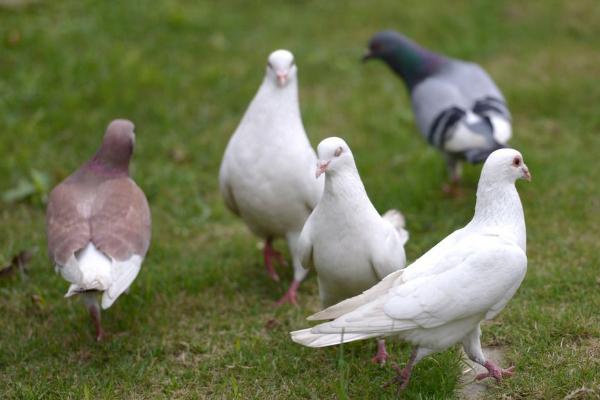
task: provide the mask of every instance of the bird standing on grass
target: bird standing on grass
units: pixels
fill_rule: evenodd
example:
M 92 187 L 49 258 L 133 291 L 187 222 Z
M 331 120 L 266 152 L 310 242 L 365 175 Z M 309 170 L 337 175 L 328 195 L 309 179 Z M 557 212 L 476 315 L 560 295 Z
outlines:
M 503 95 L 489 75 L 477 64 L 449 58 L 426 49 L 397 32 L 391 31 L 384 31 L 373 36 L 363 60 L 380 59 L 387 63 L 390 68 L 403 79 L 410 94 L 416 123 L 422 134 L 430 144 L 442 152 L 446 160 L 450 181 L 444 188 L 446 192 L 457 194 L 461 174 L 460 159 L 473 163 L 479 163 L 484 161 L 490 153 L 505 146 L 512 134 L 510 113 Z
M 291 333 L 292 340 L 305 346 L 321 347 L 381 336 L 398 335 L 415 347 L 404 370 L 395 366 L 397 373 L 395 380 L 401 390 L 407 387 L 413 366 L 423 358 L 461 341 L 468 358 L 488 369 L 487 373 L 478 375 L 477 379 L 492 377 L 498 380 L 513 374 L 513 368 L 503 369 L 486 359 L 480 345 L 480 321 L 494 318 L 503 309 L 519 287 L 526 273 L 526 231 L 523 210 L 514 182 L 521 178 L 530 180 L 531 176 L 519 152 L 512 149 L 500 149 L 491 154 L 484 164 L 479 182 L 474 216 L 470 223 L 448 236 L 407 268 L 390 274 L 379 283 L 360 295 L 337 304 L 316 314 L 309 319 L 334 319 L 329 322 Z
M 408 238 L 408 233 L 404 228 L 404 218 L 398 210 L 390 210 L 381 216 L 371 203 L 357 170 L 352 152 L 344 140 L 336 137 L 331 137 L 322 141 L 317 148 L 319 160 L 316 175 L 325 174 L 325 187 L 321 199 L 305 224 L 300 237 L 299 252 L 303 266 L 308 269 L 314 267 L 317 272 L 321 305 L 325 308 L 351 297 L 358 295 L 372 286 L 389 274 L 405 267 L 406 261 L 404 245 Z M 372 361 L 384 364 L 388 356 L 385 346 L 385 342 L 382 338 L 378 343 L 378 351 Z
M 109 124 L 100 148 L 94 156 L 74 173 L 54 188 L 50 194 L 47 210 L 47 231 L 49 256 L 56 266 L 57 271 L 71 284 L 65 297 L 81 295 L 95 325 L 96 340 L 100 341 L 104 335 L 100 319 L 100 307 L 97 297 L 101 295 L 101 309 L 108 309 L 123 292 L 127 290 L 138 274 L 150 243 L 151 229 L 150 211 L 144 193 L 129 176 L 129 163 L 135 142 L 134 125 L 128 120 L 114 120 Z
M 308 272 L 301 265 L 298 255 L 298 239 L 305 221 L 317 203 L 322 193 L 323 179 L 315 180 L 314 169 L 317 159 L 304 130 L 299 107 L 297 70 L 292 53 L 286 50 L 276 50 L 269 56 L 264 80 L 228 144 L 221 164 L 219 180 L 221 193 L 228 208 L 242 219 L 253 233 L 266 240 L 263 250 L 264 263 L 268 273 L 274 280 L 279 280 L 273 264 L 274 260 L 284 265 L 283 256 L 272 248 L 273 239 L 280 237 L 286 238 L 293 259 L 294 279 L 286 294 L 279 300 L 278 305 L 286 302 L 297 303 L 297 288 Z

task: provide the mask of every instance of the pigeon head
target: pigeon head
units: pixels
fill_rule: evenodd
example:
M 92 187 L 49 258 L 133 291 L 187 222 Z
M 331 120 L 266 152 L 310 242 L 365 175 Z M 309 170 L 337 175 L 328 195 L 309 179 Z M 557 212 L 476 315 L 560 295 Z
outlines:
M 333 174 L 348 167 L 350 165 L 354 165 L 354 161 L 352 153 L 350 149 L 344 140 L 338 137 L 330 137 L 320 142 L 317 148 L 318 159 L 316 174 L 317 179 L 322 173 Z
M 101 147 L 92 160 L 92 164 L 101 166 L 106 169 L 118 172 L 127 172 L 135 141 L 134 125 L 131 121 L 123 119 L 118 119 L 112 121 L 109 125 L 104 136 Z
M 414 87 L 417 83 L 436 71 L 438 66 L 443 62 L 444 58 L 441 56 L 425 49 L 403 35 L 397 32 L 389 30 L 380 32 L 374 35 L 370 40 L 368 45 L 368 49 L 362 59 L 364 62 L 373 59 L 379 59 L 387 63 L 389 67 L 402 77 L 409 89 Z
M 297 71 L 297 67 L 296 67 L 293 54 L 287 50 L 280 49 L 273 52 L 269 55 L 267 65 L 267 79 L 269 79 L 279 87 L 283 87 L 287 85 L 287 83 L 295 78 Z
M 495 151 L 489 155 L 482 169 L 481 176 L 481 181 L 513 183 L 518 179 L 531 180 L 531 175 L 526 165 L 520 152 L 516 150 L 508 148 L 504 148 Z
M 409 41 L 408 39 L 399 33 L 394 31 L 383 31 L 374 35 L 369 41 L 367 51 L 363 57 L 363 61 L 367 61 L 371 59 L 379 59 L 384 60 L 391 59 L 395 53 L 401 51 L 408 45 Z

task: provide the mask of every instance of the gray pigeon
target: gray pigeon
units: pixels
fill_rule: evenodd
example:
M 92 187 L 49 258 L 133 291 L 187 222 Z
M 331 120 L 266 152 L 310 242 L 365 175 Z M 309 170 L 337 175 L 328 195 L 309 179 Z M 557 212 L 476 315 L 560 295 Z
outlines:
M 446 186 L 446 190 L 452 192 L 456 190 L 461 176 L 460 160 L 465 160 L 471 163 L 481 163 L 494 151 L 505 146 L 512 134 L 510 113 L 502 94 L 489 75 L 477 64 L 449 58 L 425 49 L 401 34 L 393 31 L 384 31 L 374 35 L 369 42 L 369 48 L 362 60 L 381 59 L 404 80 L 410 94 L 416 122 L 422 134 L 430 144 L 441 151 L 445 156 L 451 183 Z
M 139 272 L 150 243 L 151 229 L 150 211 L 145 195 L 129 176 L 128 168 L 135 140 L 134 125 L 128 120 L 114 120 L 108 126 L 102 145 L 95 155 L 75 172 L 51 191 L 47 211 L 47 234 L 49 255 L 59 273 L 71 284 L 65 297 L 81 294 L 93 320 L 96 331 L 96 340 L 101 340 L 104 334 L 100 321 L 100 309 L 97 296 L 102 294 L 102 309 L 110 307 L 119 296 L 129 288 Z

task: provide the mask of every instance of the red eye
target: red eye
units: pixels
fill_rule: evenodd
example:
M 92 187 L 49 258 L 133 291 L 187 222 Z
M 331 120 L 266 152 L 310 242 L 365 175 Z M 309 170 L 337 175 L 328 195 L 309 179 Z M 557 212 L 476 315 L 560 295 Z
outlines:
M 515 157 L 513 161 L 513 165 L 518 167 L 519 166 L 521 165 L 521 158 L 519 157 Z
M 335 157 L 339 157 L 343 151 L 343 150 L 341 146 L 339 147 L 335 150 L 334 155 Z

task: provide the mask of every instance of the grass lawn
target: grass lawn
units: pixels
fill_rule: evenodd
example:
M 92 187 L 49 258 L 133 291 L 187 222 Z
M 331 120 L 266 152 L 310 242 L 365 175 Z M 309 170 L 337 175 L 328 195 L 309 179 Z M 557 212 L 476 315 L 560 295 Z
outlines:
M 440 190 L 445 177 L 443 159 L 418 135 L 403 84 L 381 63 L 360 64 L 359 59 L 371 34 L 383 28 L 394 27 L 433 49 L 483 64 L 506 94 L 514 119 L 512 145 L 522 151 L 533 176 L 533 183 L 518 182 L 527 222 L 529 271 L 520 291 L 495 321 L 484 326 L 482 344 L 504 347 L 506 363 L 517 365 L 517 374 L 486 392 L 490 399 L 559 399 L 583 386 L 596 391 L 576 398 L 600 396 L 600 123 L 600 9 L 596 1 L 460 1 L 449 3 L 434 1 L 292 1 L 252 4 L 245 2 L 43 0 L 24 7 L 0 7 L 0 193 L 43 174 L 54 186 L 94 153 L 109 120 L 125 116 L 136 123 L 137 140 L 132 173 L 149 198 L 153 216 L 153 241 L 144 265 L 130 292 L 103 314 L 104 327 L 112 335 L 103 343 L 94 343 L 91 323 L 81 301 L 62 298 L 68 286 L 54 271 L 46 255 L 43 187 L 27 200 L 0 204 L 0 265 L 6 265 L 19 250 L 36 249 L 27 274 L 0 278 L 0 397 L 76 399 L 141 398 L 337 399 L 395 398 L 395 391 L 380 389 L 394 371 L 370 364 L 374 340 L 314 351 L 292 343 L 287 332 L 309 325 L 303 318 L 319 309 L 316 279 L 313 272 L 300 289 L 300 307 L 270 307 L 285 291 L 292 269 L 284 270 L 281 284 L 270 281 L 265 274 L 256 240 L 224 206 L 218 192 L 217 171 L 225 146 L 262 79 L 268 53 L 281 46 L 294 51 L 299 69 L 301 108 L 312 145 L 331 134 L 347 138 L 370 196 L 380 212 L 396 206 L 405 213 L 411 238 L 407 246 L 408 259 L 414 259 L 472 217 L 479 167 L 466 167 L 464 198 L 446 199 Z M 463 366 L 457 349 L 425 359 L 416 369 L 405 398 L 456 398 Z M 389 343 L 394 360 L 403 365 L 411 349 L 399 340 Z

